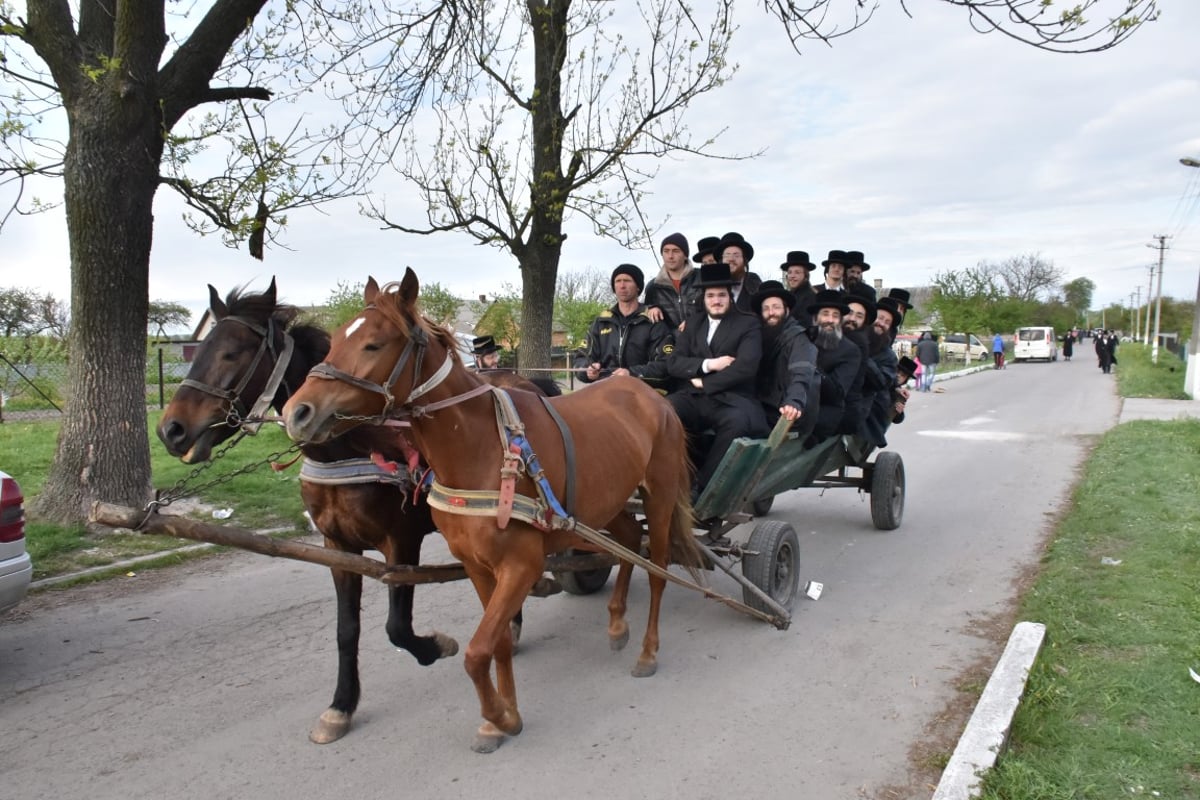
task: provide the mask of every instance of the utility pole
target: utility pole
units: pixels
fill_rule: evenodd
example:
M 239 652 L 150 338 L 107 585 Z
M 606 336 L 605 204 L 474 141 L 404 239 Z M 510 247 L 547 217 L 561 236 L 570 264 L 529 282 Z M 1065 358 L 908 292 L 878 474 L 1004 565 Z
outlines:
M 1164 235 L 1156 235 L 1152 237 L 1158 240 L 1157 247 L 1159 251 L 1158 266 L 1158 282 L 1156 290 L 1156 303 L 1154 327 L 1154 337 L 1151 347 L 1152 363 L 1156 365 L 1158 358 L 1161 310 L 1161 301 L 1163 270 L 1163 266 L 1166 246 L 1165 240 L 1172 237 Z M 1155 245 L 1146 245 L 1151 248 Z
M 1130 293 L 1129 298 L 1130 303 L 1129 308 L 1129 319 L 1132 332 L 1137 330 L 1136 323 L 1134 320 L 1135 310 L 1134 301 L 1135 293 Z
M 1143 338 L 1143 344 L 1148 346 L 1150 343 L 1150 320 L 1151 316 L 1150 309 L 1154 286 L 1154 275 L 1155 267 L 1152 263 L 1149 268 L 1149 281 L 1147 289 L 1147 313 L 1144 322 L 1145 330 L 1145 334 Z
M 1193 313 L 1193 327 L 1187 350 L 1188 355 L 1187 360 L 1185 378 L 1185 392 L 1194 400 L 1200 398 L 1200 284 L 1198 284 L 1196 304 Z M 1184 165 L 1190 167 L 1200 167 L 1200 161 L 1190 158 L 1183 158 L 1179 161 Z
M 1133 329 L 1131 333 L 1131 338 L 1135 341 L 1141 329 L 1140 324 L 1140 303 L 1141 288 L 1139 285 L 1136 289 L 1137 304 L 1135 307 L 1135 319 Z

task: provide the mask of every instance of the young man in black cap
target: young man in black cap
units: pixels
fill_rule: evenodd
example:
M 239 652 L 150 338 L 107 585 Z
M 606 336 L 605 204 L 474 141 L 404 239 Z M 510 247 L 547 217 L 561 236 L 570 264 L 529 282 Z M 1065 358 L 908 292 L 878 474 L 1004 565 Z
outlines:
M 843 336 L 842 317 L 850 310 L 844 301 L 844 293 L 832 290 L 822 290 L 817 293 L 809 307 L 815 323 L 815 341 L 818 351 L 817 367 L 821 374 L 820 405 L 817 423 L 811 438 L 816 442 L 836 434 L 845 411 L 847 395 L 860 367 L 862 356 L 859 347 Z
M 801 326 L 790 313 L 796 298 L 781 282 L 765 281 L 754 297 L 754 304 L 763 322 L 763 357 L 758 374 L 757 389 L 759 400 L 763 405 L 768 425 L 773 427 L 782 416 L 792 421 L 791 429 L 805 439 L 815 426 L 819 404 L 819 376 L 816 368 L 817 350 L 806 328 Z
M 814 291 L 809 279 L 811 272 L 815 267 L 809 259 L 807 252 L 803 251 L 790 251 L 781 266 L 784 273 L 784 283 L 787 289 L 793 293 L 794 300 L 791 314 L 799 322 L 802 327 L 807 329 L 812 326 L 812 319 L 807 308 L 812 299 Z
M 762 283 L 761 277 L 755 273 L 748 271 L 748 265 L 754 254 L 754 247 L 738 232 L 729 232 L 722 237 L 718 246 L 718 260 L 729 265 L 730 276 L 733 282 L 732 290 L 735 306 L 742 312 L 753 313 L 752 300 Z
M 501 349 L 495 342 L 492 336 L 473 337 L 472 343 L 473 347 L 472 352 L 475 358 L 475 369 L 479 371 L 499 368 L 500 354 Z
M 825 290 L 841 292 L 845 291 L 844 281 L 845 267 L 849 256 L 842 250 L 830 250 L 827 259 L 822 262 L 825 276 L 823 284 L 816 287 L 818 291 Z
M 639 267 L 629 264 L 622 264 L 615 268 L 610 279 L 612 289 L 617 299 L 616 305 L 600 313 L 589 328 L 585 346 L 575 360 L 580 379 L 588 383 L 613 375 L 631 375 L 642 379 L 655 388 L 666 393 L 666 372 L 665 357 L 671 352 L 673 341 L 672 333 L 664 323 L 650 321 L 646 306 L 637 300 L 644 287 L 644 275 Z
M 756 397 L 755 384 L 762 353 L 762 328 L 757 318 L 737 311 L 733 306 L 731 294 L 732 281 L 728 264 L 701 265 L 700 276 L 705 313 L 692 319 L 676 337 L 674 350 L 667 358 L 667 372 L 682 385 L 667 396 L 689 435 L 689 451 L 697 468 L 692 500 L 707 484 L 732 441 L 740 436 L 763 437 L 769 432 L 761 405 Z M 699 438 L 707 429 L 715 429 L 716 435 L 708 452 L 702 453 Z
M 702 292 L 697 285 L 699 273 L 692 268 L 688 261 L 689 244 L 682 233 L 672 233 L 663 239 L 660 248 L 663 264 L 662 268 L 646 289 L 644 299 L 652 321 L 656 322 L 663 321 L 673 331 L 680 330 L 688 318 L 701 310 L 700 296 Z
M 856 290 L 874 302 L 878 298 L 874 287 L 865 282 L 864 273 L 871 269 L 870 264 L 866 263 L 864 254 L 860 251 L 847 251 L 847 263 L 845 269 L 845 286 L 848 291 Z

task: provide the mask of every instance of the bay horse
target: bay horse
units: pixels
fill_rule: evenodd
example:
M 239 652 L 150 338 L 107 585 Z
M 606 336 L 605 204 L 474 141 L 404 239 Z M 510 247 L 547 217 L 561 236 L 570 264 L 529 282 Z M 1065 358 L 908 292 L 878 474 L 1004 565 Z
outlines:
M 495 392 L 460 364 L 450 335 L 421 318 L 417 304 L 419 285 L 414 271 L 407 269 L 403 281 L 380 288 L 372 277 L 364 291 L 365 311 L 334 333 L 329 354 L 284 406 L 283 417 L 289 436 L 297 442 L 325 442 L 352 418 L 384 419 L 393 414 L 410 417 L 413 440 L 433 471 L 435 483 L 468 506 L 468 496 L 504 490 L 501 472 L 506 467 L 520 496 L 537 497 L 531 457 L 525 469 L 511 469 L 498 428 Z M 570 473 L 583 490 L 568 514 L 591 529 L 606 529 L 617 541 L 639 551 L 643 527 L 625 508 L 635 490 L 642 494 L 652 561 L 664 568 L 671 558 L 693 571 L 703 564 L 691 528 L 690 473 L 683 427 L 671 407 L 658 393 L 637 378 L 615 376 L 576 392 L 545 401 L 523 391 L 509 393 L 528 440 L 555 497 L 564 498 Z M 522 729 L 512 663 L 512 642 L 508 624 L 543 571 L 547 554 L 573 548 L 594 549 L 568 528 L 527 523 L 514 515 L 502 524 L 496 506 L 484 516 L 449 512 L 450 505 L 434 504 L 433 517 L 454 556 L 461 561 L 484 606 L 483 616 L 465 651 L 464 665 L 478 692 L 483 720 L 471 746 L 477 752 L 491 752 Z M 651 574 L 648 624 L 633 675 L 647 677 L 657 671 L 658 623 L 664 579 Z M 632 565 L 622 560 L 609 605 L 608 633 L 613 650 L 624 646 L 630 635 L 624 612 Z M 561 429 L 550 409 L 566 422 Z
M 188 464 L 210 460 L 212 451 L 240 430 L 257 398 L 266 393 L 276 411 L 329 351 L 329 333 L 315 325 L 294 323 L 299 309 L 278 302 L 274 278 L 266 291 L 258 294 L 234 288 L 223 301 L 210 284 L 210 310 L 217 324 L 201 344 L 186 378 L 162 416 L 156 432 L 168 451 Z M 307 461 L 300 480 L 302 499 L 327 548 L 360 555 L 371 548 L 380 552 L 388 564 L 417 565 L 423 538 L 436 529 L 423 493 L 414 498 L 403 471 L 392 476 L 363 462 L 375 452 L 388 461 L 404 464 L 409 452 L 396 427 L 361 425 L 321 444 L 306 445 L 301 449 Z M 358 573 L 331 569 L 337 600 L 338 675 L 333 700 L 310 733 L 311 741 L 322 744 L 339 739 L 348 731 L 361 694 L 358 667 L 362 581 Z M 412 625 L 414 586 L 390 586 L 386 630 L 391 644 L 412 654 L 425 667 L 457 653 L 458 643 L 446 634 L 416 635 Z M 499 383 L 534 389 L 522 379 L 506 372 L 490 378 Z M 326 471 L 335 472 L 334 484 L 316 476 Z M 514 622 L 514 635 L 520 636 L 520 614 Z

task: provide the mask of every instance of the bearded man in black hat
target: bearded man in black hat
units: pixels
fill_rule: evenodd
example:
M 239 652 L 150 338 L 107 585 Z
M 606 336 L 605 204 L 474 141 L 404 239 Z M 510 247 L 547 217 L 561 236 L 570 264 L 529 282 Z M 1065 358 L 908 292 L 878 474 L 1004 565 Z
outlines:
M 867 415 L 870 400 L 867 380 L 870 364 L 870 346 L 868 334 L 876 318 L 875 303 L 856 290 L 843 293 L 843 301 L 850 309 L 844 314 L 842 319 L 844 339 L 852 342 L 859 348 L 860 354 L 859 368 L 847 393 L 845 411 L 837 432 L 856 435 L 860 435 L 863 422 Z
M 700 298 L 702 291 L 698 286 L 699 273 L 694 270 L 688 261 L 689 243 L 683 234 L 676 232 L 665 237 L 659 247 L 664 265 L 645 290 L 645 301 L 651 321 L 655 322 L 664 321 L 671 331 L 681 330 L 688 317 L 702 310 Z
M 842 317 L 851 309 L 845 304 L 843 293 L 832 290 L 822 290 L 816 294 L 809 307 L 815 323 L 814 341 L 818 350 L 817 366 L 821 375 L 820 390 L 820 407 L 817 423 L 811 438 L 816 442 L 836 434 L 846 408 L 847 397 L 861 364 L 862 354 L 858 346 L 843 336 Z
M 499 369 L 500 353 L 501 348 L 496 343 L 493 336 L 479 336 L 472 339 L 472 354 L 475 358 L 475 367 L 477 371 Z
M 584 348 L 573 362 L 581 380 L 588 383 L 613 375 L 630 375 L 640 378 L 662 392 L 666 391 L 666 357 L 671 351 L 673 343 L 672 331 L 662 322 L 651 322 L 646 306 L 637 300 L 644 287 L 644 276 L 640 268 L 629 263 L 615 267 L 609 283 L 617 299 L 616 304 L 598 315 L 589 328 Z
M 682 384 L 667 396 L 689 435 L 689 452 L 697 468 L 692 500 L 708 483 L 732 441 L 740 436 L 763 437 L 769 432 L 762 408 L 756 397 L 755 382 L 762 355 L 762 327 L 755 317 L 737 311 L 733 306 L 731 288 L 733 283 L 728 264 L 701 265 L 700 276 L 705 313 L 692 319 L 676 337 L 674 350 L 667 358 L 667 371 Z M 705 453 L 699 441 L 701 434 L 714 428 L 717 436 Z
M 873 302 L 878 298 L 874 287 L 865 282 L 864 273 L 871 269 L 870 264 L 865 262 L 865 255 L 860 251 L 847 251 L 847 263 L 845 269 L 845 285 L 848 292 L 856 290 L 861 294 L 867 297 Z
M 805 439 L 815 426 L 819 404 L 819 375 L 816 368 L 817 350 L 807 329 L 801 326 L 790 313 L 796 297 L 779 281 L 765 281 L 753 300 L 763 323 L 763 357 L 758 374 L 757 392 L 769 425 L 773 427 L 782 416 L 793 422 L 791 429 Z
M 794 301 L 791 314 L 799 322 L 802 327 L 807 329 L 812 326 L 812 319 L 807 307 L 815 291 L 810 282 L 810 275 L 815 266 L 810 260 L 806 251 L 790 251 L 781 266 L 784 273 L 784 283 L 787 289 L 793 293 Z
M 761 277 L 755 273 L 748 271 L 748 266 L 754 255 L 754 247 L 738 232 L 729 232 L 722 237 L 718 246 L 718 260 L 729 265 L 730 276 L 733 282 L 732 290 L 735 306 L 742 312 L 753 313 L 753 297 L 763 283 Z
M 897 383 L 898 359 L 892 347 L 895 332 L 902 320 L 895 300 L 885 297 L 876 304 L 874 321 L 868 332 L 868 357 L 864 380 L 864 394 L 867 400 L 867 412 L 862 424 L 861 432 L 865 439 L 880 448 L 887 446 L 885 434 L 891 423 L 898 390 Z M 901 402 L 907 402 L 906 393 Z

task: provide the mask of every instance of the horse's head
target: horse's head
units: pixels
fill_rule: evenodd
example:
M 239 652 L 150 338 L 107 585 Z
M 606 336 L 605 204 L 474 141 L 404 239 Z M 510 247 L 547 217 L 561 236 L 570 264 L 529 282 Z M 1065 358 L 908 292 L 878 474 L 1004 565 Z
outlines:
M 324 362 L 313 369 L 304 386 L 289 399 L 282 412 L 289 436 L 296 441 L 321 442 L 362 421 L 380 422 L 392 416 L 402 415 L 409 404 L 438 386 L 455 366 L 461 367 L 452 335 L 424 319 L 417 308 L 418 281 L 414 272 L 407 268 L 404 280 L 381 287 L 369 277 L 364 293 L 365 310 L 332 334 L 331 348 Z
M 287 331 L 297 312 L 297 308 L 277 303 L 275 282 L 273 278 L 269 288 L 260 294 L 246 294 L 236 288 L 223 302 L 215 288 L 210 285 L 210 309 L 216 324 L 199 347 L 188 374 L 163 414 L 156 432 L 169 452 L 187 463 L 197 463 L 209 459 L 213 447 L 225 441 L 241 428 L 262 396 L 281 402 L 287 391 L 284 377 L 297 343 Z M 328 349 L 327 336 L 317 328 L 304 326 L 302 349 L 314 351 L 308 354 L 308 364 L 318 361 Z M 299 384 L 303 372 L 298 380 L 293 374 L 291 385 Z

